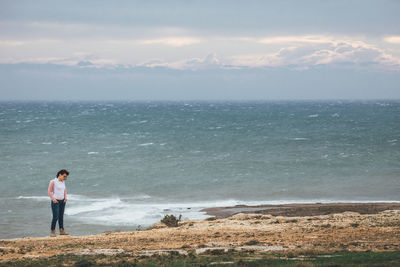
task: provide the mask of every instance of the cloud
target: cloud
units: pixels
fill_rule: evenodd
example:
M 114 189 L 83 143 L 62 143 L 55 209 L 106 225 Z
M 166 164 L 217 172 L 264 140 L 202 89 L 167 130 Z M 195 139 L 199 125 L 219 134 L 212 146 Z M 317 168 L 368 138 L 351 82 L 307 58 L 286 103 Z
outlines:
M 197 70 L 206 69 L 223 68 L 223 64 L 220 60 L 215 53 L 211 53 L 204 58 L 193 58 L 182 60 L 177 61 L 167 62 L 157 59 L 155 59 L 138 64 L 137 66 L 147 67 L 149 68 L 162 67 L 179 70 Z
M 335 38 L 327 36 L 313 35 L 305 35 L 303 36 L 279 36 L 264 38 L 257 38 L 237 37 L 229 38 L 229 40 L 238 40 L 248 42 L 259 43 L 267 45 L 272 44 L 276 44 L 282 46 L 277 51 L 272 53 L 242 54 L 222 57 L 222 58 L 217 57 L 216 53 L 212 53 L 205 58 L 192 58 L 183 60 L 166 62 L 159 59 L 148 61 L 138 65 L 149 67 L 163 67 L 182 70 L 186 69 L 195 70 L 210 68 L 248 68 L 283 67 L 291 69 L 300 70 L 308 69 L 314 66 L 330 66 L 342 68 L 368 69 L 379 70 L 400 71 L 400 59 L 375 46 L 362 41 L 340 38 Z
M 321 65 L 340 66 L 350 66 L 358 68 L 367 68 L 394 70 L 400 70 L 400 59 L 393 56 L 381 49 L 361 41 L 357 41 L 338 39 L 333 39 L 323 36 L 286 36 L 284 37 L 277 37 L 260 39 L 259 42 L 267 44 L 281 44 L 283 47 L 274 53 L 262 54 L 244 54 L 231 56 L 229 64 L 234 66 L 243 67 L 288 67 L 296 69 L 307 69 L 313 66 Z
M 39 45 L 50 44 L 61 43 L 61 41 L 60 40 L 50 39 L 39 39 L 35 40 L 0 40 L 0 46 L 7 46 L 11 47 L 20 46 Z
M 270 37 L 258 39 L 257 42 L 264 44 L 275 44 L 294 43 L 303 43 L 318 44 L 331 43 L 332 39 L 328 37 L 319 35 L 307 35 L 303 36 L 284 36 Z
M 400 36 L 390 36 L 385 38 L 384 37 L 384 41 L 389 43 L 396 44 L 400 44 Z
M 0 46 L 19 46 L 26 45 L 28 42 L 13 40 L 0 40 Z
M 161 67 L 179 70 L 190 70 L 239 68 L 279 68 L 283 67 L 298 70 L 308 69 L 317 66 L 330 66 L 342 68 L 367 69 L 391 71 L 400 71 L 400 59 L 385 50 L 365 41 L 355 40 L 354 38 L 336 37 L 325 35 L 306 35 L 255 37 L 245 37 L 241 36 L 226 38 L 219 36 L 172 35 L 168 37 L 127 39 L 111 38 L 100 40 L 81 39 L 68 41 L 70 47 L 64 47 L 62 40 L 47 39 L 27 40 L 0 40 L 0 45 L 12 47 L 13 57 L 9 56 L 5 47 L 1 63 L 46 63 L 72 66 L 76 65 L 82 68 L 114 68 L 124 66 L 128 68 L 136 66 L 152 68 Z M 167 47 L 177 48 L 195 44 L 202 44 L 200 46 L 186 50 L 184 56 L 180 49 L 171 49 Z M 196 56 L 199 52 L 208 49 L 209 55 L 205 57 Z M 24 45 L 40 44 L 27 50 Z M 395 42 L 397 37 L 392 35 L 387 41 Z M 35 57 L 35 49 L 44 52 Z M 77 51 L 91 51 L 92 55 L 85 54 Z M 94 45 L 98 48 L 95 52 L 89 49 Z M 253 50 L 261 51 L 257 53 L 245 53 Z M 53 50 L 44 50 L 47 44 Z M 53 42 L 58 42 L 58 46 L 52 47 Z M 166 47 L 161 48 L 154 45 L 162 45 Z M 168 53 L 167 60 L 163 57 Z M 51 55 L 46 51 L 53 51 Z M 240 50 L 236 49 L 240 44 Z
M 146 39 L 118 40 L 109 40 L 108 43 L 115 45 L 158 45 L 156 44 L 171 46 L 175 47 L 179 47 L 200 43 L 204 41 L 204 40 L 200 38 L 192 37 L 166 37 L 164 38 L 152 38 Z
M 144 40 L 140 40 L 136 43 L 144 45 L 160 44 L 178 47 L 195 44 L 203 42 L 203 40 L 199 38 L 189 37 L 166 37 L 168 38 L 150 39 Z

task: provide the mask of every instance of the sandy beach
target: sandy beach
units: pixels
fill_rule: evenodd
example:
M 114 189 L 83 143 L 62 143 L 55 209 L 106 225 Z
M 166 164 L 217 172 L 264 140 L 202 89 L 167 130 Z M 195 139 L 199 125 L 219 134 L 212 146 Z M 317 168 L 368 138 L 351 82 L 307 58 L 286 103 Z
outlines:
M 208 214 L 215 216 L 206 220 L 193 220 L 180 222 L 178 227 L 168 227 L 162 223 L 157 223 L 149 229 L 141 231 L 125 232 L 107 232 L 98 235 L 78 236 L 68 236 L 0 240 L 0 252 L 2 264 L 28 259 L 33 261 L 59 255 L 102 255 L 102 260 L 108 257 L 112 258 L 118 256 L 127 260 L 140 259 L 144 257 L 167 253 L 200 255 L 214 251 L 225 252 L 250 252 L 259 257 L 269 252 L 296 253 L 307 251 L 321 252 L 350 251 L 400 251 L 400 203 L 333 203 L 329 204 L 297 204 L 279 205 L 241 206 L 205 209 Z

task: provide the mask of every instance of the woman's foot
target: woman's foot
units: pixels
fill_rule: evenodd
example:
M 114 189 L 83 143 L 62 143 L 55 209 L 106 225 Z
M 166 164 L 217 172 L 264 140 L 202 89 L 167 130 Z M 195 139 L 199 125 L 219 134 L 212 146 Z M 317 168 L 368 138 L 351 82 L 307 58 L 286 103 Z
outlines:
M 63 230 L 65 229 L 60 229 L 60 235 L 68 235 L 68 233 Z
M 51 230 L 50 233 L 50 237 L 56 237 L 56 235 L 55 230 Z

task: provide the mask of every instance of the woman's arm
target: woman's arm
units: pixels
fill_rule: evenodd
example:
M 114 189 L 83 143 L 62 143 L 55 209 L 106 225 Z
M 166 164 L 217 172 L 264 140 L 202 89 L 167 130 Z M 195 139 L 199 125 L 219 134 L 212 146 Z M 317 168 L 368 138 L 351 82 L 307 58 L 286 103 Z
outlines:
M 49 196 L 52 200 L 54 202 L 57 200 L 55 199 L 53 194 L 54 190 L 54 182 L 52 179 L 49 184 L 48 190 L 48 194 Z

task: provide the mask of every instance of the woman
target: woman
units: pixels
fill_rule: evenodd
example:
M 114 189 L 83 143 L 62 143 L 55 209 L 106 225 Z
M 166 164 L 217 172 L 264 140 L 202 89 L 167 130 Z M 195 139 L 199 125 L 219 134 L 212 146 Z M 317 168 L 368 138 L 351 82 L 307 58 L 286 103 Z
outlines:
M 57 173 L 57 177 L 50 181 L 48 189 L 48 194 L 51 199 L 52 217 L 50 236 L 52 237 L 56 237 L 55 228 L 58 220 L 59 225 L 60 235 L 69 235 L 64 230 L 63 222 L 63 218 L 65 206 L 67 201 L 67 193 L 65 185 L 65 181 L 69 173 L 67 170 L 63 169 Z

